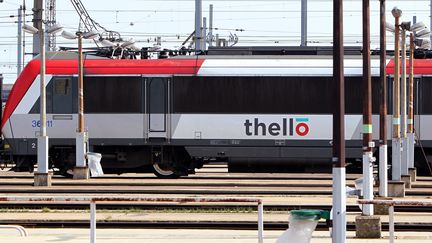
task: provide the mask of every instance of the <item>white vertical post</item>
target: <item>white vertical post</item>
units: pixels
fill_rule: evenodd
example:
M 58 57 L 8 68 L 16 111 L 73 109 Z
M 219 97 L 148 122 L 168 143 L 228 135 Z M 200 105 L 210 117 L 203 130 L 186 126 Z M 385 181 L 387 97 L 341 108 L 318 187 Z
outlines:
M 263 204 L 264 203 L 260 202 L 258 204 L 258 241 L 259 243 L 263 243 L 264 241 L 263 239 L 264 235 L 264 231 L 263 214 Z
M 394 207 L 392 204 L 389 208 L 389 235 L 390 243 L 394 243 L 395 238 L 394 233 Z
M 333 206 L 333 233 L 332 237 L 333 243 L 345 243 L 346 239 L 346 173 L 344 167 L 333 167 L 333 195 L 334 199 Z
M 379 148 L 379 154 L 380 158 L 379 163 L 379 178 L 380 182 L 379 187 L 379 195 L 383 197 L 387 197 L 388 195 L 388 179 L 387 170 L 388 166 L 387 149 L 387 144 L 381 144 Z
M 85 159 L 86 153 L 86 147 L 87 149 L 86 142 L 85 133 L 83 132 L 77 132 L 76 135 L 76 167 L 86 167 L 86 157 Z
M 401 146 L 400 139 L 398 138 L 393 138 L 392 141 L 392 180 L 395 181 L 401 181 Z
M 406 32 L 405 28 L 402 28 L 401 35 L 401 47 L 402 56 L 401 60 L 402 74 L 400 82 L 401 92 L 401 138 L 402 146 L 401 167 L 401 171 L 402 175 L 408 175 L 408 157 L 409 155 L 408 150 L 407 127 L 407 82 L 406 73 Z
M 409 151 L 408 160 L 409 161 L 408 166 L 410 168 L 415 168 L 414 162 L 415 158 L 415 135 L 412 131 L 412 133 L 408 133 L 408 146 L 409 148 L 408 153 Z
M 373 158 L 372 152 L 364 152 L 363 155 L 363 195 L 364 199 L 369 200 L 373 200 L 373 166 L 372 162 Z M 373 204 L 364 204 L 362 208 L 362 214 L 366 216 L 369 216 L 373 215 Z
M 39 31 L 38 29 L 40 47 L 39 45 L 40 55 L 40 132 L 39 136 L 37 140 L 38 141 L 37 152 L 38 150 L 37 158 L 37 162 L 38 168 L 37 172 L 40 174 L 48 174 L 48 138 L 46 130 L 46 124 L 47 126 L 46 117 L 46 97 L 45 78 L 46 68 L 45 64 L 46 57 L 44 41 L 45 39 L 44 27 L 41 25 Z M 43 17 L 43 10 L 42 12 L 42 19 Z
M 201 27 L 202 19 L 202 0 L 195 0 L 195 52 L 197 53 L 201 51 L 202 49 L 201 43 L 202 39 L 202 25 Z
M 90 207 L 90 242 L 92 243 L 96 243 L 96 202 L 92 201 L 91 200 Z

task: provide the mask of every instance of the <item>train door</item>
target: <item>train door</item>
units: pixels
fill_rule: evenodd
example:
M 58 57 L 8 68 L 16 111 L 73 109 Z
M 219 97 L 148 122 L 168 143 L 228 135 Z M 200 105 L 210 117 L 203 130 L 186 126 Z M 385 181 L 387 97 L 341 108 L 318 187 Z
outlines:
M 145 114 L 146 118 L 145 118 L 147 130 L 147 139 L 158 138 L 169 139 L 170 133 L 170 114 L 169 93 L 169 89 L 171 78 L 169 77 L 144 77 L 145 83 L 146 94 L 145 105 L 146 109 Z

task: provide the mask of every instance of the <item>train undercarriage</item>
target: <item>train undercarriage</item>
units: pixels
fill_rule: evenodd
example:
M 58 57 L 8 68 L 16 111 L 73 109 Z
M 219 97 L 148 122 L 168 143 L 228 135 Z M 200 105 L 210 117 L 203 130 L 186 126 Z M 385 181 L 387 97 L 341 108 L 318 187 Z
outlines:
M 93 146 L 92 152 L 102 153 L 102 159 L 101 163 L 104 173 L 111 174 L 134 173 L 146 173 L 153 172 L 158 178 L 176 178 L 193 174 L 196 168 L 201 168 L 204 163 L 204 159 L 200 158 L 191 158 L 184 148 L 180 146 L 136 146 L 132 147 L 106 146 Z M 49 153 L 49 168 L 54 170 L 58 174 L 68 177 L 72 177 L 75 164 L 75 147 L 71 146 L 55 146 L 50 148 Z M 15 165 L 13 169 L 16 171 L 26 171 L 33 172 L 34 165 L 37 163 L 37 156 L 14 156 L 13 160 Z
M 101 153 L 103 158 L 101 162 L 105 174 L 140 173 L 153 173 L 159 178 L 163 178 L 167 179 L 190 175 L 195 173 L 195 169 L 201 168 L 206 163 L 218 161 L 223 161 L 228 163 L 229 172 L 248 172 L 256 173 L 265 172 L 269 173 L 300 172 L 309 172 L 313 173 L 322 172 L 331 172 L 332 165 L 325 159 L 280 159 L 258 158 L 239 158 L 217 157 L 213 158 L 207 157 L 201 157 L 199 158 L 191 157 L 183 146 L 93 146 L 92 152 Z M 54 146 L 49 151 L 49 168 L 58 174 L 68 177 L 72 177 L 75 164 L 75 147 L 71 146 Z M 8 164 L 14 164 L 13 170 L 18 172 L 26 171 L 33 172 L 37 159 L 36 155 L 14 156 L 6 151 L 3 151 L 0 163 L 0 166 L 4 167 Z M 430 162 L 432 161 L 432 151 L 429 149 L 423 150 L 417 147 L 415 154 L 417 158 L 415 164 L 419 175 L 432 175 L 432 171 Z M 361 167 L 362 163 L 360 159 L 351 158 L 347 158 L 347 171 L 350 173 L 361 173 Z M 391 160 L 391 153 L 388 158 Z M 379 154 L 374 154 L 378 158 Z

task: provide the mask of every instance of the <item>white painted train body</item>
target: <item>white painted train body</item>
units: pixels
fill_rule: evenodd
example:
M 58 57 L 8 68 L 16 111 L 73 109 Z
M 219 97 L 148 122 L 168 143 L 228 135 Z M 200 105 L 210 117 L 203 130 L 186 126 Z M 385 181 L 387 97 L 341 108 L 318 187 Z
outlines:
M 84 97 L 85 126 L 89 136 L 89 144 L 92 151 L 103 153 L 102 164 L 105 170 L 114 172 L 143 171 L 152 165 L 159 176 L 171 177 L 188 174 L 208 160 L 226 160 L 232 163 L 283 163 L 289 160 L 306 161 L 321 159 L 330 162 L 332 134 L 332 111 L 333 93 L 331 57 L 297 56 L 246 56 L 190 57 L 150 60 L 119 60 L 95 58 L 88 56 L 84 65 Z M 51 53 L 47 61 L 47 129 L 50 147 L 50 160 L 53 166 L 64 172 L 73 167 L 77 124 L 77 76 L 78 70 L 76 56 L 56 53 Z M 18 167 L 33 166 L 36 160 L 37 138 L 39 131 L 39 60 L 35 59 L 28 64 L 14 85 L 5 108 L 2 123 L 2 133 L 11 147 Z M 362 63 L 360 57 L 346 58 L 345 65 L 346 87 L 346 121 L 347 158 L 353 161 L 361 157 L 362 97 L 361 85 Z M 432 147 L 432 100 L 430 96 L 432 89 L 432 62 L 428 60 L 416 60 L 416 108 L 415 126 L 418 134 L 427 150 Z M 372 60 L 373 90 L 373 139 L 379 140 L 379 60 Z M 393 62 L 388 61 L 387 71 L 392 74 Z M 391 114 L 391 98 L 389 94 L 389 114 Z M 392 80 L 389 76 L 388 83 L 390 88 Z M 388 121 L 391 136 L 390 115 Z

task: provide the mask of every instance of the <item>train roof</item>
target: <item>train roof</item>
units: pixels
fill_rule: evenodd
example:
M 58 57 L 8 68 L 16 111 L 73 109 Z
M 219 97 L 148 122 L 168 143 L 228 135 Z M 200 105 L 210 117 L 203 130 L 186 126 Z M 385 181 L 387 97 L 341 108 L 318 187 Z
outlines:
M 90 55 L 85 55 L 84 60 L 84 75 L 187 75 L 210 76 L 331 76 L 333 72 L 333 57 L 326 55 L 258 55 L 254 56 L 246 55 L 213 55 L 191 56 L 181 56 L 163 59 L 113 59 Z M 46 73 L 53 75 L 78 75 L 78 70 L 77 53 L 69 52 L 47 52 Z M 346 55 L 344 59 L 345 73 L 346 76 L 362 76 L 362 60 L 361 56 L 355 55 Z M 30 62 L 29 62 L 16 82 L 22 79 L 34 80 L 39 73 L 40 66 L 38 56 Z M 416 74 L 420 74 L 427 75 L 432 74 L 432 59 L 416 59 L 414 62 L 415 66 L 414 70 Z M 379 75 L 379 57 L 373 56 L 371 60 L 371 73 L 374 77 Z M 386 65 L 387 73 L 391 74 L 394 70 L 394 65 L 393 60 L 388 57 L 386 61 Z

